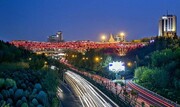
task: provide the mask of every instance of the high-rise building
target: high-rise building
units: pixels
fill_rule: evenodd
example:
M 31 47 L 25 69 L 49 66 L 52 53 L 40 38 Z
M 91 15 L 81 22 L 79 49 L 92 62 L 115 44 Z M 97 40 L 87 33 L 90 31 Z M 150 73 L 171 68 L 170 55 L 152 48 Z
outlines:
M 63 36 L 61 31 L 59 31 L 55 34 L 57 35 L 53 35 L 49 36 L 47 41 L 50 42 L 62 42 L 63 40 Z
M 177 31 L 177 19 L 175 15 L 164 15 L 164 17 L 163 15 L 159 21 L 159 35 L 158 33 L 159 36 L 172 37 L 176 36 L 176 31 L 177 33 L 176 29 Z
M 63 36 L 61 31 L 59 31 L 56 33 L 57 39 L 58 42 L 62 42 L 63 40 Z

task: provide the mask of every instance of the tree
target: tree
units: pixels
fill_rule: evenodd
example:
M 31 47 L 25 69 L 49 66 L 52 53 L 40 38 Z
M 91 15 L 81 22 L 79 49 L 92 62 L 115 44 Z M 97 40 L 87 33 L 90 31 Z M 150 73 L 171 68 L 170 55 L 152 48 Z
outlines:
M 152 82 L 150 81 L 154 82 L 155 81 L 153 77 L 153 76 L 155 73 L 155 71 L 151 69 L 147 68 L 145 68 L 143 73 L 141 77 L 141 80 L 144 82 Z
M 153 80 L 155 80 L 150 83 L 154 84 L 155 87 L 162 88 L 166 88 L 170 81 L 169 80 L 169 75 L 167 71 L 163 69 L 158 68 L 154 69 Z
M 39 55 L 35 56 L 37 55 L 33 55 L 31 58 L 31 60 L 29 62 L 29 67 L 32 69 L 40 69 L 44 66 L 45 62 L 45 58 L 44 60 L 43 56 Z
M 164 49 L 166 50 L 158 51 L 153 52 L 151 56 L 152 66 L 159 67 L 163 66 L 168 63 L 170 63 L 168 62 L 172 59 L 174 59 L 174 57 L 173 53 L 171 49 Z
M 131 93 L 131 102 L 135 103 L 133 104 L 136 105 L 137 100 L 138 96 L 138 92 L 134 91 L 136 90 L 131 90 L 130 95 Z
M 135 69 L 135 76 L 133 76 L 139 80 L 141 80 L 143 72 L 144 72 L 146 68 L 144 67 L 137 67 L 139 68 Z
M 144 107 L 145 107 L 145 103 L 143 102 L 141 102 L 141 106 Z
M 103 68 L 109 66 L 109 63 L 112 62 L 112 57 L 108 55 L 105 59 L 103 63 L 102 61 L 102 66 Z

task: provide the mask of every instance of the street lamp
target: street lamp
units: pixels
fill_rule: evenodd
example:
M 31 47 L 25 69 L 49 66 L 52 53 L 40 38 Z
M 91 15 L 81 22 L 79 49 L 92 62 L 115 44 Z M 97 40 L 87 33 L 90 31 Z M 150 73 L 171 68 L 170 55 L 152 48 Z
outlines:
M 125 41 L 125 33 L 124 32 L 120 32 L 120 35 L 121 41 Z
M 74 56 L 76 55 L 72 55 L 72 58 L 76 57 Z
M 86 57 L 83 57 L 82 60 L 88 60 L 90 58 Z
M 100 58 L 99 57 L 95 57 L 95 61 L 98 62 L 99 62 Z
M 103 34 L 101 37 L 102 42 L 105 42 L 106 39 L 106 35 Z
M 120 36 L 125 36 L 125 34 L 126 33 L 122 32 L 121 31 Z
M 127 64 L 128 67 L 131 67 L 132 65 L 131 61 L 130 63 L 129 61 Z
M 44 63 L 44 67 L 48 67 L 48 62 L 46 60 Z
M 33 58 L 29 58 L 30 62 L 32 59 Z

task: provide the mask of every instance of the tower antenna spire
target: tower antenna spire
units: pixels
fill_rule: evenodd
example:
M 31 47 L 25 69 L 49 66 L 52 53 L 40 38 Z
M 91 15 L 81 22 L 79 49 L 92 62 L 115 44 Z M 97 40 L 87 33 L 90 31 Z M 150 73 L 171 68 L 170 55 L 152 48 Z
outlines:
M 168 14 L 168 9 L 167 11 L 167 16 Z

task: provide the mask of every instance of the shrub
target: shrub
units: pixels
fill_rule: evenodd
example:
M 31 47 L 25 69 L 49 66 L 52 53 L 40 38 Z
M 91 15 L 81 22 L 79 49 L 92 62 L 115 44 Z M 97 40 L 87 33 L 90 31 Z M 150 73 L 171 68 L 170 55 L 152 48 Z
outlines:
M 44 91 L 40 91 L 38 95 L 35 97 L 39 100 L 37 101 L 40 101 L 42 104 L 47 105 L 48 99 L 47 95 Z
M 47 91 L 51 91 L 56 93 L 58 84 L 59 84 L 58 79 L 58 72 L 56 71 L 50 71 L 46 73 L 45 77 L 42 82 L 42 86 L 45 88 L 46 88 Z
M 23 90 L 21 89 L 17 89 L 16 93 L 15 91 L 15 96 L 14 97 L 16 100 L 22 97 L 23 95 Z
M 169 97 L 173 95 L 173 92 L 168 92 L 168 94 L 167 94 Z
M 40 83 L 36 83 L 34 88 L 38 90 L 39 92 L 42 88 L 42 87 Z
M 31 103 L 29 103 L 29 106 L 32 107 L 36 107 Z
M 1 89 L 4 85 L 5 80 L 2 78 L 0 78 L 0 87 Z
M 11 87 L 9 90 L 10 96 L 14 96 L 14 91 Z
M 35 97 L 32 101 L 32 103 L 36 106 L 39 104 L 36 98 Z
M 8 88 L 15 86 L 16 86 L 16 82 L 12 79 L 7 78 L 5 81 L 5 86 Z
M 12 88 L 14 92 L 17 90 L 17 86 L 15 86 L 13 87 Z
M 16 107 L 20 107 L 22 105 L 22 101 L 20 100 L 18 100 L 16 104 Z
M 42 105 L 38 105 L 37 107 L 44 107 Z
M 24 96 L 21 98 L 22 102 L 27 102 L 26 96 L 25 98 Z
M 9 104 L 6 103 L 6 101 L 2 100 L 0 102 L 1 107 L 10 107 Z
M 22 83 L 21 86 L 24 90 L 25 89 L 27 88 L 25 83 Z
M 33 100 L 34 97 L 35 99 L 36 95 L 31 94 L 30 96 L 29 94 L 29 100 Z
M 25 97 L 28 97 L 30 93 L 28 90 L 25 90 L 24 93 Z
M 4 100 L 0 100 L 0 105 L 3 106 L 6 102 Z
M 57 97 L 55 98 L 53 98 L 52 103 L 52 107 L 58 107 L 59 106 L 59 102 L 60 102 Z
M 24 103 L 20 106 L 23 107 L 28 107 L 28 104 L 26 103 Z
M 1 92 L 5 99 L 6 98 L 10 97 L 10 94 L 8 90 L 2 90 L 2 92 Z
M 33 89 L 32 95 L 35 95 L 37 93 L 37 89 Z
M 15 70 L 25 69 L 28 68 L 28 64 L 27 63 L 25 67 L 23 63 L 16 63 L 8 62 L 6 63 L 1 63 L 0 65 L 0 69 L 3 71 L 8 70 L 12 70 L 10 71 Z
M 7 104 L 13 105 L 11 104 L 13 104 L 13 100 L 10 98 L 7 99 Z
M 0 101 L 4 99 L 2 94 L 0 92 Z

